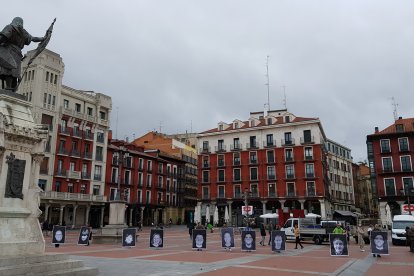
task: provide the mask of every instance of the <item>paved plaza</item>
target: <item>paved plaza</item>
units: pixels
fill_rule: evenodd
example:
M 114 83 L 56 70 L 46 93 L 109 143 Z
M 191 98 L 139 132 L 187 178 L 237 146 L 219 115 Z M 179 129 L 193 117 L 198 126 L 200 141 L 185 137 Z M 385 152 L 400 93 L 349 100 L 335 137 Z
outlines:
M 365 252 L 360 252 L 358 247 L 352 239 L 349 250 L 349 257 L 330 257 L 329 244 L 317 245 L 310 243 L 304 243 L 305 248 L 294 250 L 294 242 L 287 242 L 287 251 L 280 253 L 272 253 L 270 246 L 261 246 L 257 243 L 257 251 L 248 253 L 240 251 L 240 235 L 235 235 L 236 247 L 230 253 L 221 248 L 220 233 L 216 231 L 207 235 L 207 250 L 201 251 L 193 251 L 187 228 L 183 226 L 174 226 L 164 230 L 164 249 L 149 249 L 149 238 L 150 228 L 145 228 L 139 234 L 137 246 L 133 248 L 124 248 L 120 245 L 100 244 L 92 244 L 88 246 L 77 245 L 78 231 L 67 231 L 66 244 L 56 248 L 51 243 L 51 237 L 46 237 L 46 253 L 51 254 L 70 254 L 72 259 L 84 260 L 87 266 L 99 267 L 100 275 L 210 275 L 235 275 L 239 276 L 250 275 L 361 275 L 377 276 L 384 275 L 414 275 L 414 253 L 409 253 L 407 247 L 390 245 L 390 255 L 379 258 L 373 258 L 367 246 Z M 267 235 L 266 244 L 269 237 Z

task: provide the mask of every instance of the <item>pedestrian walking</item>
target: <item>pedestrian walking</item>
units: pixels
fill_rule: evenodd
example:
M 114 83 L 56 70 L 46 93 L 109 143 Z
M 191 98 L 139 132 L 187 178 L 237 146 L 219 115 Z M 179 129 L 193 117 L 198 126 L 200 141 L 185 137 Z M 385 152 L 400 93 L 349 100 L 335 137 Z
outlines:
M 268 224 L 268 228 L 269 238 L 268 245 L 271 245 L 271 241 L 272 237 L 271 238 L 271 233 L 274 229 L 274 226 L 272 221 Z
M 360 224 L 357 229 L 358 239 L 358 243 L 360 247 L 360 251 L 362 252 L 366 251 L 364 249 L 365 244 L 364 237 L 364 231 L 361 224 Z
M 260 225 L 260 229 L 261 239 L 260 243 L 262 246 L 266 246 L 265 245 L 264 241 L 265 243 L 266 233 L 266 227 L 264 223 L 261 223 Z
M 302 244 L 301 245 L 300 236 L 300 232 L 299 228 L 297 224 L 295 224 L 294 227 L 295 244 L 295 249 L 299 249 L 297 248 L 298 244 L 301 246 L 301 250 L 302 249 L 304 248 Z

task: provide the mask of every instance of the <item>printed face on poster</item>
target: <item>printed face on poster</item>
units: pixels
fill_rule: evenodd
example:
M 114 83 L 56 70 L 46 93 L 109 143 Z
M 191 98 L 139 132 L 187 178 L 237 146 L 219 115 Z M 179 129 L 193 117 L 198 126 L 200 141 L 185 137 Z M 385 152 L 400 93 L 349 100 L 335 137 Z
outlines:
M 271 233 L 272 251 L 280 251 L 285 250 L 286 247 L 285 246 L 286 239 L 285 232 L 283 231 L 272 231 Z
M 136 245 L 136 229 L 134 228 L 129 228 L 127 229 L 123 229 L 122 240 L 122 246 L 125 247 L 135 247 Z
M 349 255 L 348 250 L 348 245 L 347 243 L 346 234 L 329 234 L 331 256 L 347 256 Z
M 388 238 L 388 236 L 386 232 L 380 231 L 371 231 L 370 236 L 371 243 L 370 244 L 372 253 L 377 254 L 385 255 L 389 255 Z
M 192 232 L 192 248 L 195 249 L 206 249 L 206 230 L 204 229 L 193 229 Z
M 234 243 L 234 233 L 233 228 L 223 228 L 221 229 L 222 247 L 225 248 L 232 248 L 235 246 Z
M 255 244 L 256 238 L 256 232 L 254 231 L 242 231 L 241 237 L 242 239 L 242 251 L 255 251 L 256 249 L 256 242 Z
M 82 226 L 80 230 L 78 240 L 78 245 L 88 245 L 89 238 L 90 234 L 90 228 L 86 226 Z
M 53 226 L 52 235 L 52 244 L 63 244 L 65 243 L 66 227 L 64 226 L 59 226 L 55 225 Z
M 165 232 L 161 229 L 151 229 L 150 238 L 150 247 L 153 248 L 163 248 L 164 243 L 163 242 L 163 232 Z

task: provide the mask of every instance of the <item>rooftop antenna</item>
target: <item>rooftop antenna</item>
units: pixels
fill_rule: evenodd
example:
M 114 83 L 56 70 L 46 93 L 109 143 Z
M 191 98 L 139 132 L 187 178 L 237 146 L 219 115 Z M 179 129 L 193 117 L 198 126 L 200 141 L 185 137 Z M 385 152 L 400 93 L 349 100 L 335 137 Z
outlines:
M 287 109 L 287 105 L 286 94 L 286 86 L 284 85 L 282 86 L 284 95 L 283 104 L 285 109 Z
M 161 135 L 162 131 L 162 121 L 159 121 L 159 132 Z
M 398 120 L 398 114 L 397 109 L 398 105 L 395 101 L 395 98 L 394 97 L 390 98 L 392 99 L 392 104 L 394 108 L 393 111 L 394 119 L 395 121 Z
M 270 89 L 269 72 L 268 64 L 269 60 L 269 55 L 267 55 L 266 62 L 266 75 L 267 83 L 265 84 L 267 87 L 267 104 L 265 104 L 265 109 L 267 105 L 267 110 L 270 111 Z

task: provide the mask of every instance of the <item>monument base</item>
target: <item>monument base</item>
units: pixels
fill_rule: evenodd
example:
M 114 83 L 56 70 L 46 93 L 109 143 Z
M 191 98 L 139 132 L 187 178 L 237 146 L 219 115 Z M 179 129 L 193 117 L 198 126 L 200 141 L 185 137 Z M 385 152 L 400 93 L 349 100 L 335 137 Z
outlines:
M 15 275 L 73 275 L 92 276 L 99 275 L 99 272 L 97 268 L 85 267 L 83 261 L 69 259 L 69 255 L 59 254 L 45 254 L 40 256 L 24 256 L 5 258 L 0 258 L 0 275 L 4 276 Z

